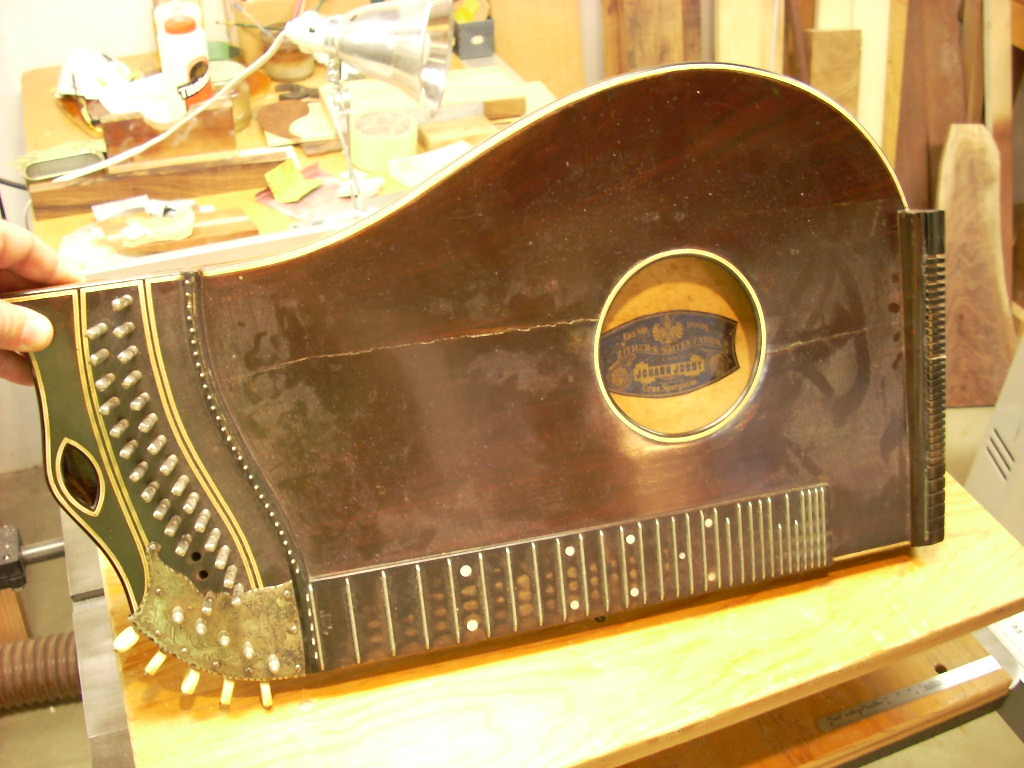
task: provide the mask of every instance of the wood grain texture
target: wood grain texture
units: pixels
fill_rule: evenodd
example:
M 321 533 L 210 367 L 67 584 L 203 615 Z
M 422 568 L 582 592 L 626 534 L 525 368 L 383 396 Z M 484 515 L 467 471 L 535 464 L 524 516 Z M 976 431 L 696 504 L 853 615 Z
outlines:
M 747 65 L 782 73 L 784 57 L 784 40 L 785 26 L 783 18 L 784 6 L 774 0 L 715 0 L 715 61 Z
M 890 0 L 889 35 L 886 56 L 886 72 L 884 106 L 884 120 L 881 139 L 883 151 L 892 164 L 896 165 L 899 133 L 904 64 L 907 27 L 908 0 Z
M 810 77 L 809 84 L 831 97 L 854 115 L 858 117 L 860 90 L 861 48 L 862 33 L 859 29 L 840 30 L 836 29 L 813 29 L 805 31 L 810 63 Z
M 977 124 L 959 124 L 951 127 L 942 159 L 936 204 L 947 212 L 947 401 L 950 406 L 993 405 L 999 393 L 1016 347 L 1003 267 L 1000 213 L 1000 161 L 998 148 L 985 126 Z
M 483 765 L 516 768 L 523 766 L 615 765 L 649 755 L 859 677 L 905 657 L 1024 609 L 1024 549 L 949 477 L 947 541 L 936 546 L 848 566 L 808 582 L 692 606 L 623 623 L 605 623 L 577 633 L 567 633 L 372 676 L 322 678 L 312 687 L 284 684 L 276 688 L 273 711 L 262 710 L 255 687 L 239 684 L 229 713 L 219 710 L 219 682 L 204 677 L 195 697 L 183 697 L 177 689 L 186 667 L 170 661 L 151 679 L 141 672 L 153 649 L 142 643 L 121 659 L 132 745 L 139 768 L 240 761 L 254 768 L 290 762 L 330 762 L 351 767 Z M 115 628 L 125 625 L 125 610 L 119 585 L 108 583 Z
M 820 768 L 844 765 L 960 716 L 972 713 L 1005 697 L 1012 680 L 1002 669 L 873 715 L 825 733 L 817 726 L 820 718 L 829 717 L 933 678 L 939 669 L 951 670 L 987 656 L 985 649 L 970 635 L 908 657 L 864 676 L 651 757 L 630 763 L 626 768 L 673 768 L 694 765 L 722 768 L 792 768 L 810 765 Z
M 28 635 L 23 612 L 16 592 L 12 589 L 0 590 L 0 643 L 9 643 L 27 639 Z
M 900 121 L 895 168 L 911 207 L 929 207 L 934 205 L 934 193 L 942 147 L 951 124 L 964 122 L 966 107 L 960 37 L 959 0 L 908 0 L 905 52 L 900 107 Z
M 1005 287 L 1013 284 L 1013 222 L 1012 217 L 1013 195 L 1013 102 L 1014 94 L 1012 65 L 1011 0 L 984 0 L 982 9 L 983 25 L 985 123 L 998 149 L 1001 172 L 999 194 L 997 202 L 1000 218 L 1000 240 Z
M 495 52 L 524 79 L 543 81 L 557 98 L 583 87 L 584 83 L 580 12 L 579 3 L 552 3 L 541 0 L 490 0 L 491 14 L 495 21 Z

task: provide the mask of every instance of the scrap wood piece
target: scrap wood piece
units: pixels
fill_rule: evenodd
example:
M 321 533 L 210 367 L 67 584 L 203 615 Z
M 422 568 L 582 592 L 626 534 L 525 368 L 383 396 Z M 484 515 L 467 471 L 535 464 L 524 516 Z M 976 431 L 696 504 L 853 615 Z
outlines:
M 1003 265 L 999 200 L 1000 192 L 1000 156 L 995 141 L 983 124 L 956 124 L 951 126 L 942 156 L 936 203 L 946 211 L 947 315 L 947 404 L 952 407 L 993 405 L 998 397 L 1016 346 Z
M 809 84 L 829 96 L 855 116 L 859 116 L 860 75 L 861 69 L 861 29 L 809 29 L 804 32 L 809 54 Z

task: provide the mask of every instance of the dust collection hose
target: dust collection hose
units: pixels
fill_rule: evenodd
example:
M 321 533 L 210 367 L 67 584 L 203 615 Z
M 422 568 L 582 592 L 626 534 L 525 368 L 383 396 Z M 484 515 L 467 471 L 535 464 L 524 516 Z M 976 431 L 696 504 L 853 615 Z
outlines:
M 12 709 L 43 706 L 80 699 L 81 691 L 74 635 L 69 632 L 0 645 L 0 713 Z

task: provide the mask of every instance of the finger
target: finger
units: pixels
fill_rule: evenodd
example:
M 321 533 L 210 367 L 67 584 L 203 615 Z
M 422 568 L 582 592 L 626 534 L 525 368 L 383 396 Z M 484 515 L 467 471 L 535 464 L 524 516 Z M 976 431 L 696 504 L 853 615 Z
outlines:
M 39 284 L 47 285 L 79 281 L 82 274 L 74 266 L 65 260 L 61 260 L 55 251 L 38 238 L 26 230 L 4 221 L 0 221 L 0 270 L 5 270 Z
M 32 385 L 34 380 L 30 363 L 28 359 L 22 355 L 12 352 L 0 350 L 0 379 L 23 385 Z
M 53 329 L 49 320 L 44 316 L 30 309 L 0 300 L 0 350 L 9 350 L 19 352 L 37 351 L 46 348 L 52 339 Z

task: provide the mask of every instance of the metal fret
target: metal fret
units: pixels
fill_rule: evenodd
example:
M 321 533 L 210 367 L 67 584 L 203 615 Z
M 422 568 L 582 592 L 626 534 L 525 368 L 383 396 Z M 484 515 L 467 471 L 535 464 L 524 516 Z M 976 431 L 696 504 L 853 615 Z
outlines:
M 610 602 L 609 581 L 606 550 L 605 535 L 605 530 L 599 530 L 600 551 L 601 573 L 601 580 L 604 602 L 604 610 L 607 614 L 611 608 Z
M 674 580 L 675 586 L 675 597 L 681 597 L 681 587 L 679 573 L 679 566 L 680 554 L 678 544 L 677 521 L 676 516 L 672 516 L 671 520 L 672 526 L 673 567 Z
M 641 595 L 643 604 L 648 604 L 648 595 L 646 571 L 646 561 L 644 547 L 644 537 L 642 525 L 639 521 L 636 525 L 637 529 L 636 540 L 638 554 L 639 574 L 641 585 Z
M 478 552 L 478 562 L 480 574 L 480 594 L 482 610 L 484 619 L 485 633 L 487 637 L 491 637 L 492 633 L 492 629 L 490 609 L 488 601 L 488 592 L 486 582 L 486 570 L 484 564 L 484 556 L 483 552 Z
M 382 588 L 382 594 L 384 605 L 384 611 L 386 622 L 387 635 L 390 649 L 393 657 L 397 655 L 397 648 L 393 621 L 391 609 L 391 604 L 389 590 L 387 580 L 387 571 L 383 569 L 380 573 Z
M 632 589 L 629 582 L 628 565 L 628 556 L 626 548 L 625 533 L 624 526 L 618 526 L 619 534 L 621 558 L 620 556 L 620 563 L 622 574 L 622 587 L 624 608 L 628 608 L 630 595 Z
M 579 562 L 581 590 L 583 597 L 583 607 L 585 615 L 590 615 L 590 600 L 589 577 L 589 572 L 585 556 L 585 541 L 583 533 L 577 535 L 579 551 Z
M 687 559 L 689 591 L 691 596 L 695 595 L 694 577 L 692 548 L 692 543 L 690 517 L 689 513 L 686 513 L 686 549 Z
M 427 650 L 431 648 L 431 641 L 429 629 L 429 621 L 422 575 L 421 565 L 417 563 L 415 569 L 416 581 L 418 598 L 420 609 L 421 623 L 423 634 L 424 646 Z
M 534 587 L 533 592 L 538 620 L 538 626 L 544 626 L 544 616 L 543 605 L 542 584 L 538 559 L 536 542 L 532 542 L 531 545 L 532 562 L 534 574 Z
M 352 641 L 356 663 L 361 663 L 362 660 L 355 611 L 350 579 L 347 576 L 344 580 L 345 588 L 346 604 L 352 637 Z
M 665 594 L 664 571 L 661 530 L 661 520 L 657 518 L 654 522 L 655 526 L 655 535 L 657 567 L 659 576 L 658 582 L 659 586 L 659 600 L 665 601 Z
M 455 582 L 453 564 L 451 558 L 446 558 L 447 571 L 452 609 L 452 623 L 454 630 L 456 644 L 461 643 L 461 628 L 458 605 L 457 590 Z
M 509 609 L 511 613 L 513 631 L 518 633 L 519 625 L 516 592 L 517 586 L 514 575 L 511 557 L 511 551 L 509 547 L 504 547 L 508 586 L 508 590 Z
M 563 561 L 563 547 L 560 538 L 556 537 L 555 541 L 556 553 L 556 579 L 559 602 L 563 622 L 568 620 L 568 610 Z
M 770 575 L 773 579 L 776 575 L 775 558 L 773 508 L 770 499 L 767 503 L 768 525 L 769 560 L 770 564 Z
M 736 508 L 737 531 L 739 556 L 740 582 L 742 584 L 746 583 L 745 554 L 745 547 L 742 518 L 742 506 L 737 503 Z
M 701 510 L 700 515 L 701 527 L 700 525 L 701 535 L 701 548 L 703 572 L 703 591 L 707 592 L 709 588 L 708 553 L 707 542 L 707 520 L 710 519 L 705 516 L 705 512 Z
M 726 538 L 727 560 L 729 580 L 729 587 L 734 586 L 735 581 L 734 580 L 732 534 L 732 528 L 731 519 L 727 518 L 726 521 Z

